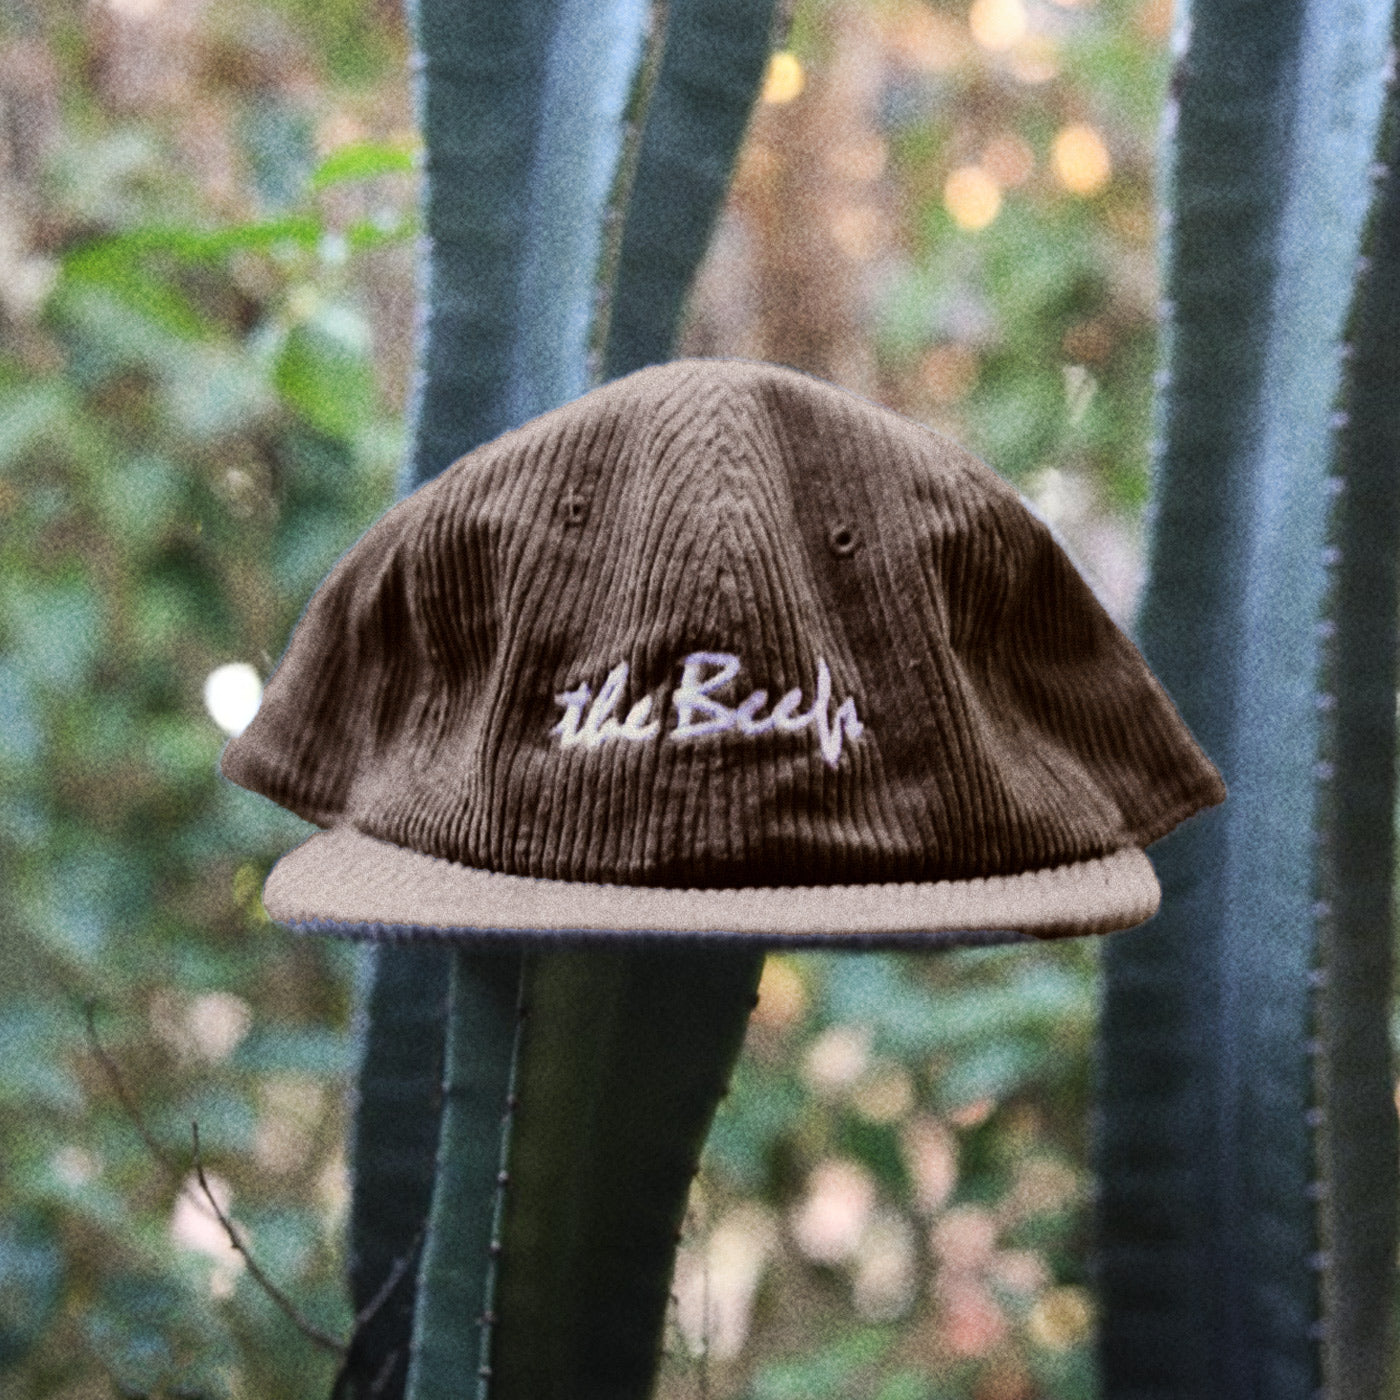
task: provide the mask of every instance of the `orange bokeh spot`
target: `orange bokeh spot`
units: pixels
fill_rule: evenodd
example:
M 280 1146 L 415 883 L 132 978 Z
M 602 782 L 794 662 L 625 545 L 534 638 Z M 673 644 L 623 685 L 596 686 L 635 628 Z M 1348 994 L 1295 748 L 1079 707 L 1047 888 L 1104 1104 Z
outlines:
M 1107 185 L 1112 173 L 1111 159 L 1104 141 L 1094 128 L 1086 124 L 1074 124 L 1064 128 L 1056 135 L 1051 152 L 1051 164 L 1057 178 L 1066 189 L 1077 195 L 1088 196 L 1098 193 Z
M 791 51 L 781 50 L 773 53 L 770 59 L 761 94 L 761 100 L 765 103 L 777 105 L 788 103 L 800 95 L 805 86 L 805 72 L 799 59 Z
M 979 166 L 965 166 L 953 171 L 946 180 L 943 193 L 945 207 L 957 226 L 966 231 L 979 231 L 990 225 L 996 218 L 1001 206 L 1001 193 L 996 181 L 986 170 Z
M 969 12 L 968 21 L 974 40 L 983 48 L 995 52 L 1011 49 L 1026 35 L 1028 24 L 1027 14 L 1022 0 L 975 0 Z

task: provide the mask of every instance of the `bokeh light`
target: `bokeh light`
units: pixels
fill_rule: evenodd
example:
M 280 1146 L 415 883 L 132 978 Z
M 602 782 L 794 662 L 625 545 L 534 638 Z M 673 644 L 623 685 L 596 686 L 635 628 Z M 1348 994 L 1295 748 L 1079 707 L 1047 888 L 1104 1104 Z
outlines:
M 205 707 L 217 726 L 232 737 L 241 733 L 255 716 L 262 697 L 262 682 L 255 669 L 247 663 L 237 662 L 222 665 L 211 671 L 204 682 L 203 695 Z
M 829 1159 L 817 1164 L 810 1175 L 805 1195 L 794 1211 L 791 1222 L 793 1238 L 804 1255 L 816 1263 L 833 1264 L 852 1258 L 860 1247 L 875 1204 L 875 1184 L 869 1172 L 861 1163 L 848 1159 Z
M 996 181 L 982 166 L 971 165 L 958 168 L 949 175 L 944 185 L 943 195 L 945 207 L 956 225 L 964 231 L 975 232 L 988 228 L 996 218 L 1001 208 L 1002 196 Z
M 761 100 L 765 103 L 779 105 L 791 102 L 803 92 L 806 80 L 804 69 L 799 59 L 790 51 L 781 50 L 774 53 L 770 59 L 761 94 Z
M 1060 75 L 1059 49 L 1053 41 L 1043 36 L 1028 36 L 1015 45 L 1009 57 L 1009 67 L 1014 77 L 1025 84 L 1036 85 L 1046 83 Z
M 995 52 L 1010 50 L 1027 34 L 1028 17 L 1022 0 L 975 0 L 969 12 L 968 21 L 974 40 L 985 49 Z
M 1051 162 L 1056 177 L 1067 190 L 1081 196 L 1091 196 L 1101 191 L 1108 183 L 1112 174 L 1111 158 L 1102 137 L 1091 125 L 1074 124 L 1059 130 L 1052 145 Z
M 758 1001 L 751 1016 L 751 1024 L 781 1031 L 789 1029 L 800 1021 L 806 1008 L 806 991 L 802 978 L 790 960 L 774 954 L 765 960 L 758 991 Z
M 217 1298 L 230 1297 L 245 1266 L 243 1258 L 230 1241 L 196 1174 L 191 1173 L 185 1180 L 172 1209 L 169 1225 L 169 1236 L 173 1243 L 182 1249 L 208 1257 L 213 1263 L 208 1284 L 210 1295 Z M 206 1171 L 204 1184 L 219 1210 L 227 1215 L 231 1209 L 233 1192 L 228 1181 L 216 1173 Z
M 1028 1320 L 1028 1330 L 1033 1340 L 1048 1350 L 1062 1351 L 1083 1341 L 1088 1335 L 1093 1324 L 1093 1308 L 1088 1294 L 1080 1287 L 1062 1286 L 1048 1290 L 1035 1303 Z

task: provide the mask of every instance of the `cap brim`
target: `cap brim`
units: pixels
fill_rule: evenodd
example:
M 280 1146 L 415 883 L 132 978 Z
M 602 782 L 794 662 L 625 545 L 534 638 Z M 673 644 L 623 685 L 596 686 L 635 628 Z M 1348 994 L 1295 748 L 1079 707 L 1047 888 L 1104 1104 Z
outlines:
M 379 840 L 346 826 L 314 835 L 279 861 L 266 881 L 264 904 L 271 919 L 298 929 L 368 939 L 413 939 L 484 943 L 535 941 L 614 944 L 642 939 L 730 941 L 773 946 L 886 946 L 953 947 L 1102 933 L 1135 926 L 1154 915 L 1161 891 L 1146 853 L 1132 846 L 1099 858 L 1005 876 L 921 883 L 685 889 L 549 880 L 475 869 Z

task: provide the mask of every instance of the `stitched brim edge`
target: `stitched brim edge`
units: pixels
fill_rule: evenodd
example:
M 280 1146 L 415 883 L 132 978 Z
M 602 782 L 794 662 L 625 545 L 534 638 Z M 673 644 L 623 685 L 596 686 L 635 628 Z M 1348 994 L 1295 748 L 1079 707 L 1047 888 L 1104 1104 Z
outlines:
M 475 869 L 379 840 L 346 826 L 313 835 L 277 862 L 266 883 L 263 903 L 272 920 L 303 931 L 382 941 L 420 940 L 480 945 L 530 943 L 615 945 L 636 940 L 732 943 L 776 947 L 956 947 L 1095 934 L 1135 927 L 1156 913 L 1161 891 L 1146 853 L 1132 846 L 1097 858 L 1005 876 L 921 883 L 697 889 L 677 889 L 538 879 Z

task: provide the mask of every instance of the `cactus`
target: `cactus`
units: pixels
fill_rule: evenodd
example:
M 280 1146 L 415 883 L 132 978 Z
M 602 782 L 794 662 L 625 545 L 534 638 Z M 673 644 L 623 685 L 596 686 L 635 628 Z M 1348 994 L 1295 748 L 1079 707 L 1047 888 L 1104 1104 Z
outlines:
M 612 379 L 668 358 L 689 283 L 706 249 L 765 66 L 775 22 L 775 0 L 672 0 L 660 70 L 648 111 L 622 240 L 605 351 L 604 379 Z
M 1329 835 L 1322 894 L 1331 910 L 1323 927 L 1319 1027 L 1323 1050 L 1319 1086 L 1327 1121 L 1322 1143 L 1323 1243 L 1333 1263 L 1324 1273 L 1325 1371 L 1332 1393 L 1350 1398 L 1380 1395 L 1385 1379 L 1397 1229 L 1397 1127 L 1389 1061 L 1393 909 L 1396 698 L 1400 628 L 1400 408 L 1395 397 L 1400 371 L 1400 111 L 1393 56 L 1400 43 L 1398 8 L 1376 200 L 1364 256 L 1370 265 L 1353 310 L 1345 422 L 1339 442 L 1340 494 L 1331 546 L 1339 551 L 1329 617 L 1334 627 L 1327 692 L 1334 696 L 1324 751 L 1334 770 L 1324 828 Z
M 695 1158 L 740 1042 L 762 959 L 757 953 L 719 958 L 694 950 L 494 952 L 384 946 L 373 949 L 354 1144 L 350 1282 L 357 1311 L 380 1304 L 356 1337 L 348 1372 L 357 1396 L 525 1396 L 552 1392 L 540 1376 L 570 1377 L 569 1394 L 627 1396 L 650 1392 L 676 1235 Z M 426 247 L 413 439 L 403 487 L 414 489 L 472 447 L 591 388 L 605 364 L 610 377 L 669 354 L 687 287 L 703 254 L 769 51 L 774 1 L 515 0 L 499 5 L 420 0 L 410 9 L 417 49 L 417 101 L 424 138 Z
M 582 948 L 529 955 L 522 1006 L 527 1011 L 516 1066 L 508 1176 L 499 1202 L 498 1266 L 489 1354 L 490 1385 L 482 1397 L 572 1396 L 582 1400 L 643 1400 L 650 1394 L 659 1355 L 673 1263 L 689 1188 L 710 1122 L 739 1052 L 762 965 L 762 954 L 736 947 L 706 948 L 692 943 L 678 947 Z
M 1231 786 L 1230 801 L 1165 839 L 1157 851 L 1164 910 L 1149 929 L 1118 937 L 1106 947 L 1097 1143 L 1101 1370 L 1108 1397 L 1312 1399 L 1322 1386 L 1347 1400 L 1378 1395 L 1395 1233 L 1395 1117 L 1387 1066 L 1397 547 L 1395 382 L 1399 211 L 1391 175 L 1371 227 L 1373 270 L 1353 287 L 1372 182 L 1389 34 L 1382 4 L 1195 0 L 1181 13 L 1168 125 L 1165 348 L 1148 585 L 1138 620 L 1142 648 Z M 1346 363 L 1345 413 L 1336 412 Z

